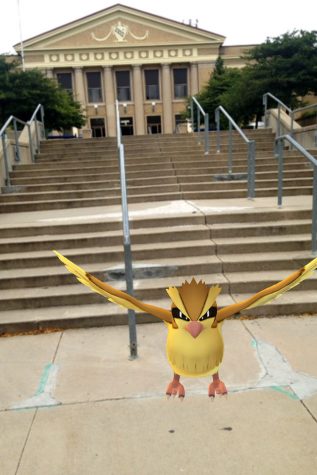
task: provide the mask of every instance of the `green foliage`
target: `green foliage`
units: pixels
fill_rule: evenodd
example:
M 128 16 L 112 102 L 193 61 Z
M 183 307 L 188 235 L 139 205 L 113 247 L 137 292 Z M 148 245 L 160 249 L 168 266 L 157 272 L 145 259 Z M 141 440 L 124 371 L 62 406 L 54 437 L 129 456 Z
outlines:
M 317 94 L 317 31 L 308 32 L 306 31 L 294 31 L 271 39 L 251 50 L 247 58 L 250 63 L 249 69 L 253 78 L 261 83 L 262 89 L 266 88 L 264 92 L 270 92 L 291 107 L 296 107 L 301 102 L 298 98 L 306 95 L 310 93 Z
M 203 108 L 209 115 L 209 121 L 212 128 L 215 128 L 215 121 L 214 117 L 216 108 L 220 105 L 223 105 L 222 101 L 222 97 L 232 86 L 238 79 L 241 73 L 239 69 L 233 68 L 229 69 L 224 67 L 222 58 L 218 58 L 216 62 L 214 71 L 204 89 L 196 97 Z
M 46 128 L 60 130 L 72 127 L 81 127 L 85 124 L 85 119 L 81 111 L 81 107 L 79 103 L 73 99 L 71 95 L 60 87 L 54 80 L 46 78 L 40 71 L 33 69 L 24 72 L 17 68 L 17 63 L 7 63 L 5 56 L 0 56 L 0 123 L 3 123 L 10 115 L 14 115 L 19 118 L 25 121 L 29 120 L 36 106 L 40 103 L 44 106 L 45 114 L 45 124 Z
M 262 97 L 264 93 L 270 92 L 292 108 L 297 107 L 302 104 L 302 97 L 308 94 L 317 94 L 317 31 L 308 32 L 304 31 L 294 31 L 273 39 L 268 38 L 266 42 L 251 49 L 245 58 L 247 65 L 242 69 L 228 68 L 223 66 L 223 62 L 219 57 L 215 65 L 215 69 L 205 87 L 196 97 L 203 107 L 209 114 L 211 123 L 214 127 L 214 112 L 217 106 L 222 105 L 240 125 L 246 125 L 255 118 L 257 122 L 263 114 Z

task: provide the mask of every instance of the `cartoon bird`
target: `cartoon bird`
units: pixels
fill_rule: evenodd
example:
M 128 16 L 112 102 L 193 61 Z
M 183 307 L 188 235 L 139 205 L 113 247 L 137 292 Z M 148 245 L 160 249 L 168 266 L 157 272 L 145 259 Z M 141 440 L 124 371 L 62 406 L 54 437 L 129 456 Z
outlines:
M 221 330 L 223 320 L 243 310 L 256 307 L 267 303 L 289 290 L 310 276 L 317 267 L 317 258 L 283 280 L 259 292 L 247 299 L 218 310 L 216 300 L 221 290 L 218 286 L 209 287 L 202 281 L 198 282 L 193 278 L 190 283 L 186 281 L 179 288 L 173 287 L 166 289 L 171 301 L 171 310 L 165 309 L 142 302 L 134 297 L 111 286 L 88 273 L 59 253 L 54 251 L 57 256 L 71 273 L 75 275 L 79 281 L 112 302 L 126 308 L 148 313 L 164 321 L 168 329 L 166 350 L 169 363 L 175 375 L 167 387 L 166 394 L 182 398 L 186 395 L 184 387 L 180 382 L 180 376 L 198 377 L 212 375 L 212 381 L 209 386 L 208 393 L 209 397 L 214 398 L 216 394 L 222 395 L 227 394 L 226 385 L 219 379 L 218 369 L 223 359 L 224 345 Z

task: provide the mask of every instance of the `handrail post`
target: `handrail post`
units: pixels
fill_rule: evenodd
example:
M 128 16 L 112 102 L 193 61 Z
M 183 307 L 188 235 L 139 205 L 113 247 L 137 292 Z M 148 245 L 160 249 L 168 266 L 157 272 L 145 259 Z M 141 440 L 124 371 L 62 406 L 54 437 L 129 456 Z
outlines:
M 124 145 L 120 143 L 119 150 L 120 176 L 121 188 L 122 215 L 123 227 L 124 251 L 125 266 L 126 288 L 128 294 L 133 296 L 133 273 L 132 260 L 131 245 L 128 212 L 127 196 L 126 183 L 125 168 L 124 149 Z M 129 338 L 130 340 L 130 355 L 133 359 L 137 357 L 137 347 L 136 324 L 136 320 L 135 311 L 131 309 L 128 309 Z
M 14 129 L 15 145 L 15 161 L 18 162 L 20 161 L 20 156 L 19 143 L 18 138 L 17 125 L 15 117 L 13 120 Z
M 210 114 L 206 113 L 204 118 L 205 138 L 205 155 L 208 155 L 209 153 L 209 115 Z
M 282 208 L 283 194 L 283 141 L 282 139 L 278 139 L 277 144 L 278 164 L 278 208 Z
M 231 175 L 232 173 L 233 164 L 232 163 L 232 124 L 230 120 L 229 122 L 229 133 L 228 152 L 228 174 Z
M 253 140 L 248 143 L 248 199 L 252 201 L 255 197 L 255 162 L 256 146 L 256 142 Z
M 197 108 L 197 123 L 198 137 L 199 143 L 198 141 L 199 145 L 201 143 L 200 140 L 200 110 L 201 109 Z
M 29 144 L 31 159 L 33 163 L 35 160 L 33 147 L 32 136 L 31 129 L 31 125 L 29 121 L 27 124 L 28 130 Z
M 4 132 L 1 137 L 2 141 L 2 145 L 3 153 L 5 168 L 6 178 L 5 180 L 6 186 L 10 188 L 11 186 L 11 181 L 10 177 L 9 164 L 7 152 L 6 141 L 6 135 Z
M 35 118 L 34 123 L 35 128 L 36 142 L 36 153 L 40 152 L 39 151 L 40 146 L 38 129 L 38 122 L 37 118 Z
M 267 110 L 267 94 L 264 94 L 263 97 L 264 114 L 264 126 L 266 129 L 268 125 Z
M 133 271 L 130 234 L 127 193 L 125 169 L 124 146 L 121 142 L 121 130 L 120 123 L 119 104 L 117 99 L 115 103 L 116 116 L 117 146 L 119 158 L 120 180 L 121 194 L 122 216 L 123 235 L 124 253 L 125 269 L 126 289 L 129 294 L 133 296 Z M 130 345 L 130 359 L 135 359 L 137 356 L 137 345 L 136 322 L 135 310 L 129 309 L 128 310 L 129 339 Z
M 192 97 L 191 100 L 191 120 L 192 130 L 194 133 L 194 127 L 195 129 L 194 124 L 194 102 Z
M 44 108 L 41 104 L 40 112 L 41 116 L 42 130 L 42 138 L 45 139 L 45 130 L 44 113 Z
M 278 138 L 281 134 L 281 129 L 280 114 L 281 109 L 280 108 L 280 104 L 278 104 L 278 117 L 277 132 Z
M 216 109 L 215 113 L 215 117 L 217 132 L 217 138 L 216 136 L 217 144 L 217 153 L 220 153 L 221 144 L 220 143 L 220 114 L 219 109 Z

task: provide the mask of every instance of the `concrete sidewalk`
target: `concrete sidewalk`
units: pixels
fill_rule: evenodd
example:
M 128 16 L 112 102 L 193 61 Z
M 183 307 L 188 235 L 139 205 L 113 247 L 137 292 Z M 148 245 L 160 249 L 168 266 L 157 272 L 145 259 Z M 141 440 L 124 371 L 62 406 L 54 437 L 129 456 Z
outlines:
M 213 474 L 270 475 L 317 474 L 317 318 L 310 317 L 226 321 L 224 326 L 225 356 L 220 375 L 229 389 L 229 396 L 211 402 L 207 395 L 209 379 L 183 379 L 186 391 L 185 400 L 166 400 L 164 393 L 172 374 L 165 356 L 166 329 L 163 324 L 138 325 L 139 359 L 129 362 L 128 327 L 96 328 L 0 339 L 0 471 L 1 475 L 118 475 Z

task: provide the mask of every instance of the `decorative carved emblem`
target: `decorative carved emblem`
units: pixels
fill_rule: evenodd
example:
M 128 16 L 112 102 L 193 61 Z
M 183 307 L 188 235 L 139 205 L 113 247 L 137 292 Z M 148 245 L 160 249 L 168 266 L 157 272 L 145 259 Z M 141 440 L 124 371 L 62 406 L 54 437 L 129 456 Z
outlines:
M 126 37 L 129 35 L 133 38 L 137 40 L 142 41 L 149 37 L 149 32 L 150 31 L 146 30 L 144 35 L 140 37 L 133 34 L 128 25 L 123 24 L 119 20 L 117 24 L 112 25 L 109 32 L 105 37 L 99 38 L 92 32 L 91 35 L 92 38 L 97 41 L 106 41 L 112 34 L 115 38 L 114 42 L 125 42 L 127 41 Z

